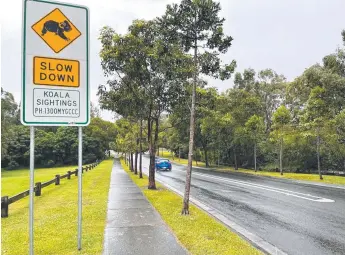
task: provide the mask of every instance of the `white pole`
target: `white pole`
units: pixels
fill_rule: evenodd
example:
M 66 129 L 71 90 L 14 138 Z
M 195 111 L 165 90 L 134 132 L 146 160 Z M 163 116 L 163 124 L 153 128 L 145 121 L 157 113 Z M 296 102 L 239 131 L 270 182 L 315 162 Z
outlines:
M 81 250 L 82 246 L 81 247 L 82 231 L 82 127 L 78 127 L 78 173 L 78 250 Z
M 34 193 L 34 145 L 34 141 L 35 133 L 34 126 L 30 126 L 30 189 L 29 196 L 30 194 L 29 203 L 29 250 L 29 254 L 32 255 L 34 254 L 34 242 L 33 244 L 34 238 Z

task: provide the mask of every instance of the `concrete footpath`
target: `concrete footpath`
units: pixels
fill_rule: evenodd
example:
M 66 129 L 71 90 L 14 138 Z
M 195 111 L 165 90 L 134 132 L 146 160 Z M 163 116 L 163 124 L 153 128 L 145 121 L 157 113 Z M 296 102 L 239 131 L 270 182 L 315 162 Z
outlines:
M 103 255 L 127 255 L 131 254 L 150 255 L 188 254 L 186 250 L 179 244 L 176 238 L 162 219 L 140 190 L 123 169 L 120 164 L 119 159 L 115 159 L 112 171 L 110 187 L 108 198 L 107 221 L 105 231 Z

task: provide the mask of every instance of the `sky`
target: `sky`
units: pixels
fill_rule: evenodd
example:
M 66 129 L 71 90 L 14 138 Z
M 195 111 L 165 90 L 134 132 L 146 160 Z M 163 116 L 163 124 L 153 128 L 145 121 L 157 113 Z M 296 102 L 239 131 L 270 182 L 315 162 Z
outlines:
M 221 59 L 225 62 L 231 62 L 234 58 L 237 63 L 236 72 L 242 72 L 246 68 L 252 68 L 257 71 L 267 68 L 271 68 L 291 81 L 302 73 L 306 68 L 321 61 L 324 56 L 333 52 L 341 43 L 341 30 L 345 29 L 345 0 L 220 0 L 222 10 L 220 15 L 225 18 L 224 29 L 225 34 L 230 35 L 234 38 L 231 48 Z M 96 95 L 99 84 L 105 84 L 107 80 L 101 68 L 99 54 L 101 45 L 98 39 L 100 28 L 106 25 L 112 27 L 119 33 L 125 33 L 134 19 L 152 19 L 163 14 L 167 4 L 180 1 L 168 0 L 64 0 L 63 2 L 88 6 L 90 11 L 90 71 L 91 101 L 97 105 L 98 99 Z M 0 0 L 1 69 L 1 85 L 3 89 L 12 93 L 18 103 L 20 101 L 21 89 L 21 52 L 22 0 Z M 209 79 L 209 85 L 218 87 L 221 92 L 233 86 L 232 80 L 222 81 Z M 107 111 L 102 111 L 102 118 L 112 120 L 113 114 Z

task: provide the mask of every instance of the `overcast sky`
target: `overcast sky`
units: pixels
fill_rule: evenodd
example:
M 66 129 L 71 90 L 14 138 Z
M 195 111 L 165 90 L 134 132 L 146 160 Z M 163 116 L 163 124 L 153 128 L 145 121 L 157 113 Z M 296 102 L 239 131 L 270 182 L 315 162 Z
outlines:
M 222 11 L 221 16 L 225 17 L 225 33 L 234 37 L 233 45 L 223 59 L 230 62 L 234 58 L 237 62 L 237 71 L 241 72 L 246 68 L 250 67 L 259 70 L 270 68 L 292 80 L 311 65 L 321 61 L 323 56 L 333 52 L 341 43 L 340 31 L 345 28 L 345 0 L 221 0 Z M 112 26 L 118 33 L 125 33 L 133 19 L 151 19 L 164 13 L 166 4 L 180 1 L 166 0 L 64 0 L 63 2 L 86 5 L 90 10 L 90 37 L 91 43 L 90 50 L 91 62 L 90 66 L 91 74 L 91 100 L 97 104 L 97 98 L 96 94 L 98 85 L 106 83 L 106 79 L 103 75 L 98 54 L 100 50 L 99 29 L 105 25 Z M 17 102 L 20 100 L 21 86 L 21 44 L 22 0 L 1 0 L 0 6 L 1 36 L 1 84 L 4 89 L 13 93 Z M 224 90 L 232 86 L 232 81 L 210 81 L 210 85 L 217 86 L 220 90 Z M 112 116 L 108 111 L 102 114 L 105 119 L 111 120 Z

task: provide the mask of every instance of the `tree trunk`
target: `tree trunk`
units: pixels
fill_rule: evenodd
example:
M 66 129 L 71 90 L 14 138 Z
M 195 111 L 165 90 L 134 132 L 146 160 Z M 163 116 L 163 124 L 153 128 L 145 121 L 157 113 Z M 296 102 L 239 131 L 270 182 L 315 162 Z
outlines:
M 217 165 L 219 168 L 220 162 L 220 150 L 218 146 L 217 157 L 218 157 L 217 161 Z
M 155 158 L 156 150 L 154 142 L 152 139 L 152 135 L 153 121 L 150 119 L 149 118 L 148 125 L 148 134 L 149 142 L 150 158 L 149 177 L 148 189 L 156 189 L 155 180 Z
M 320 159 L 320 133 L 319 135 L 320 131 L 318 126 L 317 128 L 317 155 L 318 171 L 320 180 L 324 180 L 323 179 L 321 172 Z
M 179 149 L 179 163 L 181 158 L 180 146 Z
M 254 162 L 255 172 L 257 172 L 257 165 L 256 150 L 256 141 L 254 144 Z
M 234 149 L 234 158 L 235 166 L 235 170 L 238 170 L 237 156 L 236 149 Z
M 194 68 L 195 66 L 194 75 L 194 79 L 192 91 L 192 103 L 191 107 L 190 126 L 190 132 L 189 147 L 188 160 L 188 164 L 186 176 L 185 189 L 182 213 L 182 215 L 188 215 L 189 213 L 189 205 L 190 187 L 191 183 L 192 165 L 192 160 L 194 143 L 195 121 L 195 106 L 196 94 L 197 72 L 197 40 L 195 40 L 194 45 Z
M 138 166 L 137 168 L 138 162 L 138 149 L 136 149 L 135 156 L 135 161 L 134 170 L 134 174 L 137 175 L 138 173 Z
M 133 153 L 130 153 L 130 158 L 131 172 L 135 171 L 134 170 L 133 161 Z
M 265 113 L 266 129 L 266 134 L 268 134 L 270 130 L 270 120 L 267 104 L 267 93 L 265 96 Z
M 279 157 L 280 162 L 280 174 L 283 175 L 283 165 L 282 161 L 283 155 L 283 138 L 281 135 L 280 142 L 280 154 L 279 152 L 280 158 Z
M 142 120 L 140 120 L 140 142 L 139 140 L 140 146 L 140 150 L 139 165 L 139 178 L 143 178 L 142 171 Z
M 159 147 L 157 147 L 157 156 L 160 156 L 159 151 Z
M 207 149 L 204 148 L 205 158 L 205 163 L 206 167 L 209 167 L 208 153 Z

